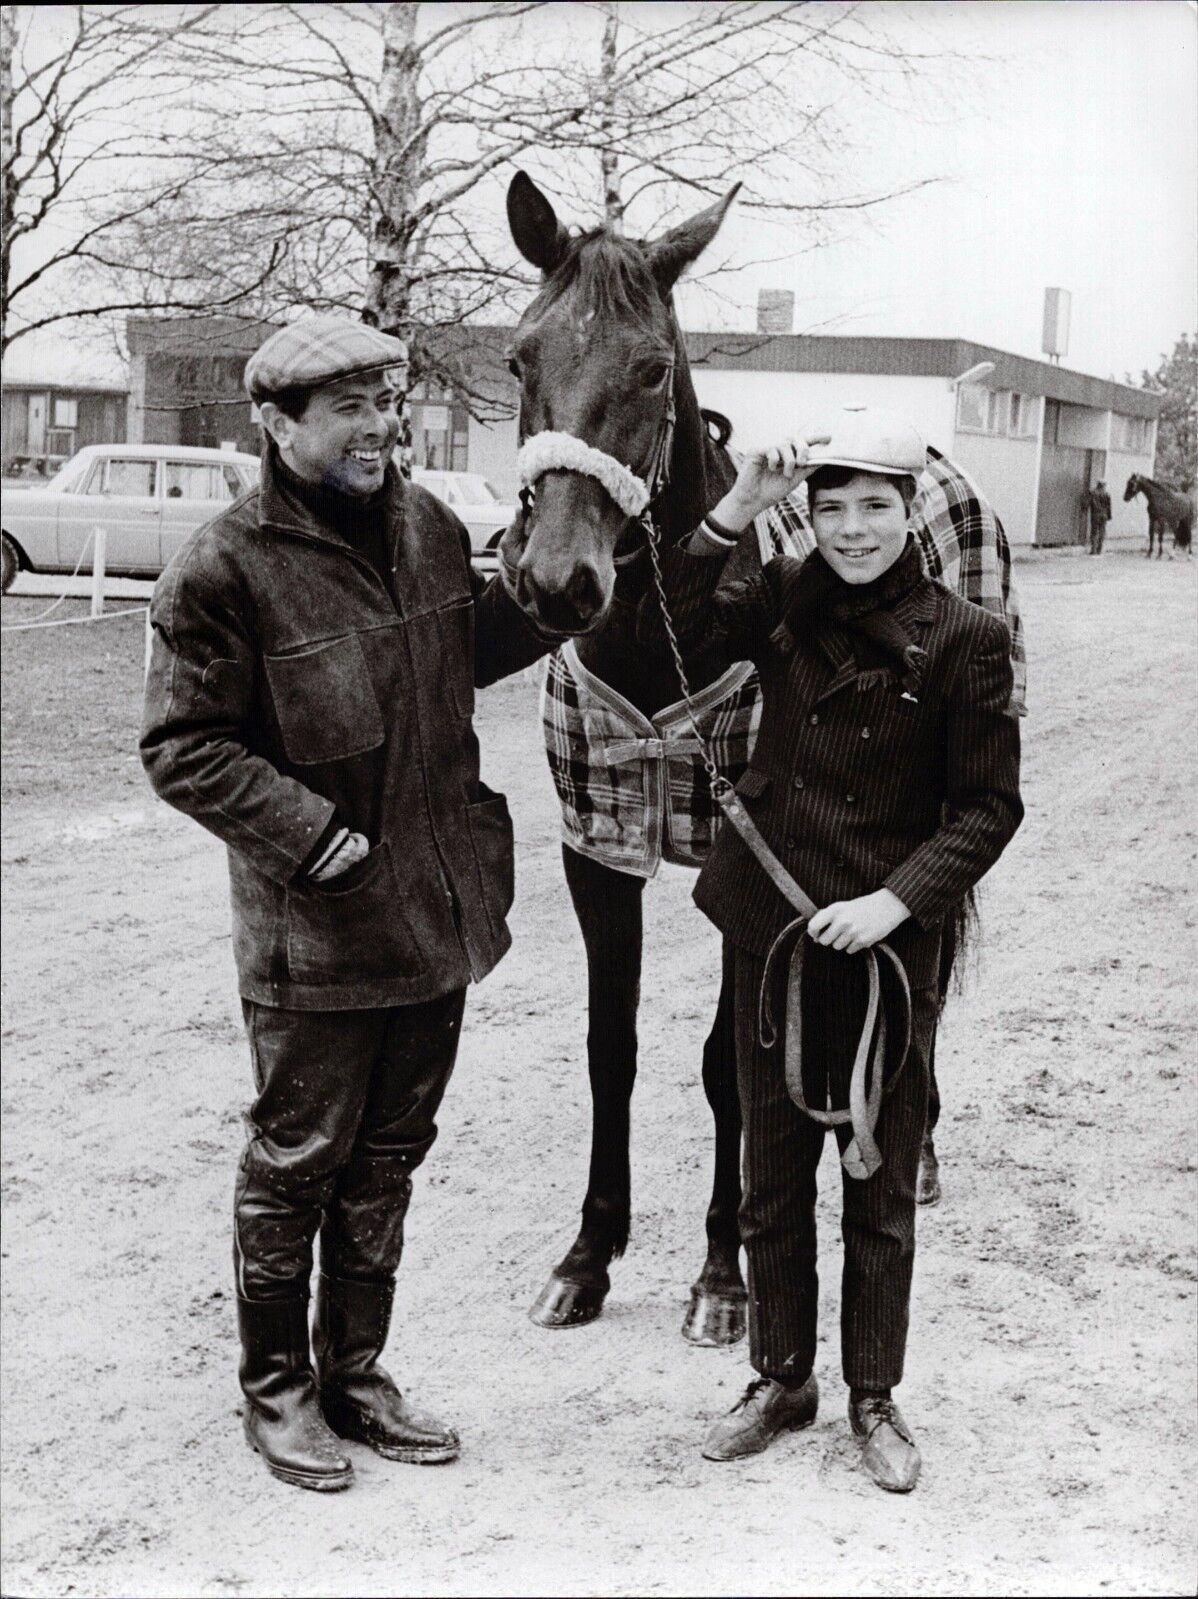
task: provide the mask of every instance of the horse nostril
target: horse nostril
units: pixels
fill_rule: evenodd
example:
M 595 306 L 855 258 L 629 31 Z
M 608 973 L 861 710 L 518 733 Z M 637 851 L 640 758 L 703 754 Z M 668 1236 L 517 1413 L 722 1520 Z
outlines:
M 565 593 L 581 619 L 588 620 L 603 608 L 605 595 L 598 574 L 591 566 L 579 564 L 572 576 Z

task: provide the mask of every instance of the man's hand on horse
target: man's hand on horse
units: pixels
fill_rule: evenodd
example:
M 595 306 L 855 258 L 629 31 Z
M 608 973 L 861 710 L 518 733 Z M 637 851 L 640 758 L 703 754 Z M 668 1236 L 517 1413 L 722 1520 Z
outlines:
M 835 902 L 817 911 L 808 922 L 807 933 L 815 942 L 848 954 L 856 954 L 889 936 L 910 914 L 906 906 L 890 890 L 883 888 L 872 893 L 847 901 Z

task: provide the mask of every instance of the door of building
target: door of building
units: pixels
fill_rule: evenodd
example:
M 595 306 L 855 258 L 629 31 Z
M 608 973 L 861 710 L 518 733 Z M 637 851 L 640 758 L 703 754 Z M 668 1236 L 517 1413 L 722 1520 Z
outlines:
M 1058 443 L 1060 412 L 1058 401 L 1046 400 L 1037 510 L 1035 544 L 1041 547 L 1059 547 L 1086 543 L 1087 535 L 1084 495 L 1091 482 L 1092 459 L 1095 452 L 1079 446 Z

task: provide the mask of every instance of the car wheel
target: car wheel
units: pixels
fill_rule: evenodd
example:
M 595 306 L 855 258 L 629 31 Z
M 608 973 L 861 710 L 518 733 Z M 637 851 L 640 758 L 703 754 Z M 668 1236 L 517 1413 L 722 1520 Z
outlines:
M 2 558 L 2 569 L 0 569 L 0 592 L 7 593 L 19 571 L 20 563 L 17 548 L 8 535 L 4 533 L 0 547 L 0 558 Z

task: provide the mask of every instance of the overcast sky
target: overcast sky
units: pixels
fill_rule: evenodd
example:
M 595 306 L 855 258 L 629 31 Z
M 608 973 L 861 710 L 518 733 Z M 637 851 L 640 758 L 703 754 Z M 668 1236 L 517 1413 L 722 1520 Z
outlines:
M 1198 329 L 1198 7 L 1190 0 L 863 0 L 857 15 L 940 59 L 924 70 L 903 114 L 850 88 L 841 102 L 853 148 L 846 156 L 841 193 L 882 192 L 932 177 L 932 185 L 847 222 L 842 237 L 815 250 L 798 224 L 770 227 L 753 211 L 735 209 L 701 265 L 726 264 L 711 286 L 684 283 L 678 295 L 682 320 L 688 328 L 753 328 L 758 286 L 790 287 L 796 295 L 795 331 L 967 338 L 1033 357 L 1039 355 L 1044 288 L 1057 285 L 1072 291 L 1072 333 L 1065 364 L 1104 376 L 1139 378 L 1182 333 Z M 562 1 L 528 15 L 525 25 L 588 57 L 596 51 L 602 13 Z M 500 257 L 510 252 L 502 201 L 512 171 L 505 166 L 479 186 L 470 199 L 482 223 L 500 236 Z M 628 28 L 676 27 L 680 7 L 665 0 L 638 0 L 626 6 Z M 32 26 L 51 43 L 70 8 L 49 6 L 35 13 Z M 552 179 L 533 149 L 520 162 L 552 190 Z M 589 225 L 597 219 L 563 206 L 563 220 Z M 818 95 L 821 87 L 810 74 L 798 80 Z M 445 20 L 439 6 L 426 13 L 431 22 Z
M 941 183 L 875 213 L 871 228 L 788 262 L 744 270 L 723 286 L 738 301 L 740 327 L 750 327 L 758 283 L 790 288 L 796 293 L 796 331 L 966 337 L 1026 355 L 1039 355 L 1043 289 L 1053 284 L 1073 291 L 1072 337 L 1065 364 L 1106 376 L 1136 375 L 1198 324 L 1198 9 L 1187 0 L 950 0 L 906 8 L 946 46 L 982 57 L 970 68 L 971 86 L 949 119 L 879 124 L 875 172 L 880 182 L 938 173 Z M 716 247 L 733 264 L 778 247 L 749 215 L 731 219 Z M 715 302 L 693 287 L 683 300 L 683 320 L 694 327 L 712 322 Z

